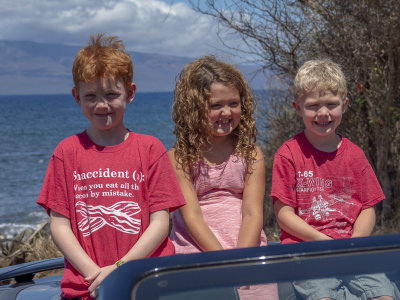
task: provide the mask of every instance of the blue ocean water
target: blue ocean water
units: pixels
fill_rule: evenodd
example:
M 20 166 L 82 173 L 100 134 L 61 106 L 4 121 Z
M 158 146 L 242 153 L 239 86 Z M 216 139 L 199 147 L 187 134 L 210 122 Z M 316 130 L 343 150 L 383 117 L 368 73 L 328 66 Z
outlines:
M 35 228 L 48 216 L 44 210 L 36 204 L 50 157 L 54 149 L 62 139 L 85 130 L 89 124 L 71 95 L 49 95 L 41 96 L 35 95 L 33 96 L 0 96 L 0 105 L 2 112 L 0 131 L 0 234 L 6 234 L 9 238 L 28 227 Z M 124 120 L 126 127 L 135 132 L 152 135 L 160 139 L 168 150 L 174 143 L 173 128 L 173 123 L 170 116 L 173 99 L 173 92 L 165 93 L 138 93 L 132 103 L 127 106 Z

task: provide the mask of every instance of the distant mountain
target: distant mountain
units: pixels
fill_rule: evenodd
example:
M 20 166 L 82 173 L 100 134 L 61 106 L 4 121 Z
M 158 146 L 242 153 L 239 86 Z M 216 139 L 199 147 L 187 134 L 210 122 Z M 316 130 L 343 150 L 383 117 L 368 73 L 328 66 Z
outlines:
M 73 61 L 78 51 L 82 47 L 56 44 L 47 44 L 24 41 L 8 41 L 4 40 L 0 42 L 0 95 L 47 94 L 69 94 L 73 85 L 71 71 Z M 135 52 L 130 51 L 134 64 L 134 80 L 138 87 L 138 92 L 149 92 L 172 91 L 175 85 L 175 78 L 185 64 L 192 60 L 192 58 Z M 253 88 L 259 89 L 263 87 L 265 80 L 261 74 L 254 77 L 254 72 L 258 69 L 253 66 L 240 66 L 240 68 L 250 82 Z

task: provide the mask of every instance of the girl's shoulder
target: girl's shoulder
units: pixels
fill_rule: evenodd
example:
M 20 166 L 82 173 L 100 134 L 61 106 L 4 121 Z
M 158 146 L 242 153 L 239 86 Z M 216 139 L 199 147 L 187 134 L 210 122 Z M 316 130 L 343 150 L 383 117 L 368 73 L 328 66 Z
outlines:
M 172 164 L 175 166 L 177 162 L 176 154 L 176 150 L 175 147 L 170 148 L 167 152 L 167 153 L 170 159 Z
M 264 159 L 264 156 L 262 151 L 256 144 L 255 146 L 255 156 L 256 160 L 260 159 Z

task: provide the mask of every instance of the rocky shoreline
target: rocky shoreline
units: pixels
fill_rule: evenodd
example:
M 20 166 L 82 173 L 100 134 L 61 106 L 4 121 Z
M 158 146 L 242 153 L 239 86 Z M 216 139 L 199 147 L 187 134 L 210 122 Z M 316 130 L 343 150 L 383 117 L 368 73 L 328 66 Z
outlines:
M 49 225 L 49 221 L 45 220 L 36 230 L 26 229 L 12 239 L 5 239 L 4 237 L 0 237 L 0 267 L 4 267 L 17 264 L 62 256 L 61 252 L 57 248 L 51 239 Z

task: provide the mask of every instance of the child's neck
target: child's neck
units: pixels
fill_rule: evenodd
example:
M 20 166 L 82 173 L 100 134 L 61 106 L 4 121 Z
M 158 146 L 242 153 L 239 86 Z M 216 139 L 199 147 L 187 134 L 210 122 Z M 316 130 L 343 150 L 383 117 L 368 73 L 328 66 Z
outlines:
M 120 144 L 127 139 L 129 135 L 129 131 L 124 127 L 112 130 L 102 130 L 94 129 L 93 127 L 89 127 L 86 132 L 89 137 L 92 141 L 94 143 L 97 145 L 102 146 L 114 146 Z
M 233 138 L 231 135 L 224 137 L 213 138 L 211 143 L 207 149 L 203 151 L 203 156 L 206 162 L 210 164 L 211 165 L 217 165 L 223 163 L 232 153 L 234 149 L 234 140 Z
M 315 138 L 306 131 L 305 130 L 305 135 L 307 139 L 313 146 L 315 148 L 318 150 L 325 152 L 332 152 L 337 151 L 340 147 L 342 142 L 341 137 L 337 134 L 335 133 L 331 135 L 324 137 L 315 137 Z

